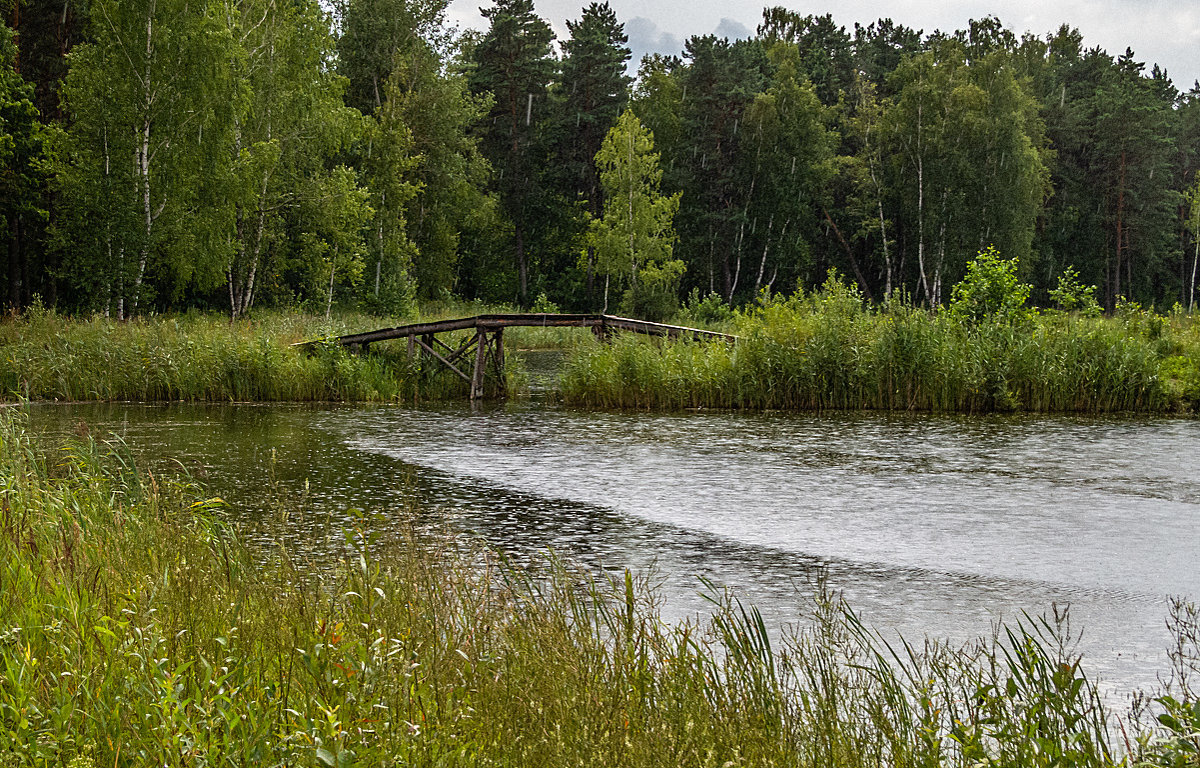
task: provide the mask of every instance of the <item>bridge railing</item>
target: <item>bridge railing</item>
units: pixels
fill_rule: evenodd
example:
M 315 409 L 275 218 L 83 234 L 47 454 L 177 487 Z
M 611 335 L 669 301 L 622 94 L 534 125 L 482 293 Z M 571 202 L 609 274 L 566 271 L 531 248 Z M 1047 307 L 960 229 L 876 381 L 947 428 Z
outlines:
M 379 341 L 471 329 L 495 330 L 512 327 L 589 327 L 604 335 L 615 330 L 675 338 L 685 336 L 700 339 L 734 341 L 737 337 L 730 334 L 602 314 L 514 313 L 510 314 L 488 314 L 456 319 L 411 324 L 336 337 L 335 342 L 347 346 L 362 346 Z M 301 344 L 313 344 L 317 342 L 304 342 Z

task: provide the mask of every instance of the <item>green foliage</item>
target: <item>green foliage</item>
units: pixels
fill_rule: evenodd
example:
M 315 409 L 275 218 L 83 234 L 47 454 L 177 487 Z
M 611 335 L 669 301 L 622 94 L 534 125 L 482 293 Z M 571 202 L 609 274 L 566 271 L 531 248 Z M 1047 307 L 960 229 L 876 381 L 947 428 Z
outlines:
M 498 212 L 495 199 L 485 194 L 489 168 L 479 149 L 479 137 L 472 135 L 472 127 L 490 110 L 490 96 L 472 97 L 465 76 L 451 68 L 446 68 L 432 43 L 416 46 L 397 60 L 385 88 L 387 106 L 381 116 L 395 132 L 401 125 L 409 134 L 412 165 L 401 179 L 391 180 L 386 174 L 381 178 L 392 183 L 403 180 L 416 194 L 405 194 L 404 231 L 412 250 L 405 255 L 409 266 L 406 282 L 424 299 L 445 298 L 454 286 L 462 243 L 473 232 L 496 229 Z
M 33 218 L 44 218 L 47 212 L 39 206 L 39 189 L 42 183 L 42 173 L 39 166 L 44 160 L 44 130 L 33 102 L 33 87 L 24 81 L 14 68 L 17 52 L 12 39 L 12 31 L 6 27 L 0 27 L 0 219 L 7 221 L 11 216 L 24 215 Z
M 545 292 L 540 292 L 529 310 L 534 313 L 558 313 L 562 310 L 554 302 L 550 301 Z
M 891 170 L 914 241 L 918 267 L 917 296 L 931 307 L 943 303 L 942 286 L 947 277 L 961 274 L 970 255 L 987 241 L 1016 258 L 1030 262 L 1035 224 L 1047 187 L 1043 132 L 1035 100 L 1008 63 L 1008 54 L 1001 49 L 973 58 L 958 39 L 933 40 L 927 51 L 902 60 L 887 82 L 897 93 L 895 103 L 883 118 L 883 133 L 890 144 Z
M 686 267 L 681 260 L 672 260 L 659 263 L 648 263 L 639 270 L 637 282 L 632 285 L 625 291 L 619 310 L 622 315 L 657 322 L 664 322 L 673 318 L 679 310 L 679 286 Z
M 301 238 L 302 254 L 305 263 L 313 270 L 313 294 L 323 295 L 326 319 L 330 317 L 335 287 L 339 281 L 350 286 L 356 285 L 362 274 L 367 247 L 364 241 L 365 229 L 374 212 L 369 203 L 369 192 L 359 186 L 354 171 L 344 166 L 338 166 L 327 176 L 315 180 L 302 213 L 308 224 Z
M 361 329 L 365 323 L 380 321 L 359 316 L 336 323 L 298 315 L 272 315 L 230 324 L 227 319 L 194 315 L 119 323 L 102 318 L 76 322 L 44 310 L 0 323 L 0 396 L 50 400 L 227 401 L 416 401 L 465 396 L 461 378 L 444 372 L 443 366 L 408 360 L 403 346 L 375 345 L 370 354 L 354 354 L 337 345 L 322 346 L 310 354 L 292 344 Z
M 346 104 L 365 115 L 371 115 L 381 108 L 387 99 L 386 87 L 398 63 L 408 60 L 416 50 L 432 42 L 438 43 L 445 33 L 442 26 L 448 0 L 338 0 L 334 3 L 341 26 L 341 33 L 337 42 L 337 60 L 340 73 L 347 80 Z
M 1016 258 L 1004 259 L 996 249 L 990 246 L 979 252 L 975 259 L 967 263 L 967 271 L 965 277 L 953 287 L 949 309 L 952 316 L 972 324 L 988 322 L 1015 324 L 1028 320 L 1031 311 L 1026 307 L 1032 286 L 1020 281 L 1018 274 L 1018 262 Z
M 741 262 L 763 253 L 748 243 L 746 235 L 764 234 L 772 247 L 782 228 L 782 219 L 771 226 L 767 220 L 749 215 L 747 196 L 755 191 L 758 172 L 775 179 L 793 169 L 792 157 L 769 159 L 770 139 L 756 129 L 745 130 L 751 123 L 751 109 L 759 95 L 770 87 L 769 73 L 771 66 L 762 40 L 725 40 L 710 35 L 686 40 L 684 54 L 689 64 L 675 68 L 675 88 L 661 88 L 661 96 L 679 97 L 672 107 L 677 113 L 679 139 L 663 146 L 664 165 L 673 170 L 664 187 L 683 192 L 676 224 L 680 242 L 676 255 L 689 266 L 688 280 L 702 288 L 715 287 L 726 300 L 733 303 L 744 269 L 748 276 L 752 267 Z M 805 137 L 787 135 L 794 125 L 807 130 L 811 120 L 802 83 L 783 81 L 769 104 L 761 105 L 761 122 L 771 132 L 777 124 L 781 130 L 774 135 L 786 148 L 795 148 Z M 811 153 L 819 154 L 824 144 L 815 136 L 816 142 L 810 146 L 801 145 L 796 165 L 803 177 L 808 176 L 807 160 Z M 791 190 L 806 197 L 812 191 L 799 184 Z M 757 149 L 769 153 L 760 162 Z M 783 198 L 791 211 L 790 198 Z
M 517 271 L 516 294 L 521 305 L 528 305 L 530 258 L 526 245 L 545 213 L 538 204 L 542 181 L 534 152 L 536 133 L 547 108 L 547 89 L 555 73 L 556 65 L 551 47 L 554 35 L 549 25 L 534 12 L 532 0 L 499 0 L 495 5 L 482 11 L 490 23 L 489 29 L 471 50 L 472 64 L 467 80 L 471 92 L 479 96 L 489 92 L 493 97 L 491 108 L 482 123 L 480 149 L 494 169 L 493 188 L 498 194 L 500 204 L 512 228 L 512 237 L 506 248 Z
M 1158 412 L 1198 408 L 1196 385 L 1200 372 L 1193 363 L 1200 348 L 1197 324 L 1189 319 L 1121 321 L 1081 318 L 1071 324 L 1036 315 L 1021 323 L 987 321 L 964 332 L 963 321 L 949 313 L 931 313 L 896 300 L 884 312 L 866 308 L 856 290 L 834 277 L 817 293 L 787 297 L 764 295 L 758 306 L 737 315 L 732 331 L 740 337 L 736 343 L 657 342 L 631 338 L 578 350 L 568 363 L 560 384 L 566 402 L 587 406 L 668 409 L 704 407 L 785 410 L 864 409 L 978 413 L 1011 411 L 1096 413 L 1128 411 Z
M 1101 309 L 1095 297 L 1096 286 L 1092 285 L 1088 286 L 1080 282 L 1078 272 L 1072 267 L 1068 267 L 1059 275 L 1057 287 L 1049 292 L 1050 297 L 1058 309 L 1067 312 L 1073 312 L 1085 317 L 1098 317 L 1101 313 Z
M 970 21 L 964 30 L 926 35 L 887 19 L 849 30 L 832 17 L 769 7 L 753 40 L 691 37 L 680 56 L 647 56 L 630 95 L 628 38 L 613 8 L 598 1 L 583 8 L 556 58 L 553 31 L 528 0 L 501 0 L 485 10 L 489 30 L 460 34 L 446 22 L 447 0 L 95 0 L 54 9 L 24 1 L 0 47 L 0 215 L 7 228 L 7 302 L 20 307 L 39 291 L 55 306 L 124 317 L 141 312 L 227 305 L 233 318 L 266 304 L 315 302 L 317 276 L 331 271 L 305 222 L 331 169 L 341 165 L 354 171 L 374 214 L 363 240 L 361 280 L 342 282 L 342 298 L 377 312 L 405 312 L 414 299 L 442 301 L 452 295 L 525 305 L 541 291 L 569 309 L 599 308 L 599 278 L 616 274 L 599 261 L 588 222 L 605 218 L 606 195 L 595 159 L 627 104 L 655 137 L 664 199 L 680 192 L 671 257 L 687 265 L 678 291 L 718 292 L 731 307 L 750 302 L 764 288 L 818 286 L 831 265 L 851 275 L 869 301 L 903 291 L 933 310 L 983 243 L 1019 259 L 1040 300 L 1069 267 L 1108 310 L 1124 295 L 1146 306 L 1193 305 L 1200 253 L 1194 172 L 1200 159 L 1200 90 L 1181 94 L 1161 68 L 1083 45 L 1082 34 L 1066 26 L 1047 36 L 1015 34 L 994 17 Z M 614 291 L 639 290 L 633 268 Z
M 250 311 L 260 293 L 269 295 L 267 275 L 277 274 L 285 258 L 280 254 L 299 247 L 300 234 L 287 229 L 285 221 L 301 212 L 311 195 L 313 180 L 325 174 L 332 155 L 342 149 L 361 129 L 354 113 L 342 104 L 343 81 L 326 67 L 334 46 L 327 20 L 317 2 L 278 4 L 264 0 L 242 0 L 226 9 L 227 30 L 236 43 L 230 54 L 232 63 L 222 87 L 235 97 L 233 110 L 225 115 L 228 146 L 216 156 L 232 162 L 215 164 L 204 205 L 218 213 L 213 224 L 233 243 L 225 270 L 230 313 L 234 319 Z
M 712 292 L 702 298 L 698 288 L 693 288 L 678 318 L 681 323 L 687 325 L 700 325 L 704 326 L 725 324 L 733 320 L 735 313 L 728 303 L 723 300 L 719 294 Z
M 678 282 L 686 266 L 680 261 L 670 261 L 675 237 L 672 221 L 679 206 L 680 195 L 664 196 L 658 191 L 662 173 L 651 135 L 630 109 L 626 110 L 606 137 L 596 158 L 605 199 L 603 215 L 591 222 L 587 242 L 598 273 L 630 285 L 626 303 L 628 311 L 650 311 L 657 317 L 670 317 L 677 308 Z
M 75 47 L 64 91 L 72 119 L 59 137 L 54 163 L 57 187 L 64 204 L 58 232 L 67 268 L 91 308 L 105 308 L 119 316 L 138 311 L 155 288 L 168 294 L 195 285 L 205 289 L 219 285 L 230 244 L 216 220 L 225 209 L 203 205 L 210 181 L 219 180 L 230 153 L 228 66 L 234 56 L 231 35 L 222 34 L 220 16 L 208 14 L 204 5 L 174 0 L 141 0 L 126 3 L 103 0 L 89 5 L 94 37 L 89 43 Z M 197 140 L 205 132 L 209 141 Z

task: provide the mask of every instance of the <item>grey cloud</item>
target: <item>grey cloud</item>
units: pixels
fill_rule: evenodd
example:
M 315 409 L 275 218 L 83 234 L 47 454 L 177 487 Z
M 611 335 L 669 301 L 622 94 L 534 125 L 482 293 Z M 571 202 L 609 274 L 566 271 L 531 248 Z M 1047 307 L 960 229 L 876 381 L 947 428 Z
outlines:
M 658 53 L 670 55 L 679 55 L 682 50 L 682 44 L 679 39 L 672 34 L 666 32 L 662 32 L 654 22 L 644 17 L 634 17 L 625 22 L 624 26 L 628 41 L 628 45 L 632 53 L 631 62 L 631 69 L 635 70 L 645 55 L 652 53 Z
M 726 38 L 731 40 L 748 38 L 752 36 L 752 32 L 749 28 L 737 21 L 729 18 L 722 17 L 714 33 L 717 38 Z

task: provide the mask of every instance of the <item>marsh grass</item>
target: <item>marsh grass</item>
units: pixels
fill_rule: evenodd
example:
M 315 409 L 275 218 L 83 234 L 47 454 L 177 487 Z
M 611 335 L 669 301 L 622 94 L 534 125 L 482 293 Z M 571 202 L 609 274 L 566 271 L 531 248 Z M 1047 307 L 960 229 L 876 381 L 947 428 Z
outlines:
M 388 765 L 631 766 L 1104 766 L 1141 756 L 1166 761 L 1182 755 L 1175 741 L 1144 737 L 1130 744 L 1137 754 L 1118 758 L 1101 698 L 1071 652 L 1070 633 L 1056 618 L 1028 619 L 964 648 L 884 642 L 833 595 L 817 588 L 809 615 L 779 642 L 757 612 L 712 584 L 701 585 L 712 604 L 711 615 L 672 625 L 660 619 L 647 583 L 629 574 L 609 579 L 553 561 L 518 569 L 475 544 L 454 537 L 382 536 L 387 527 L 360 514 L 345 535 L 340 563 L 325 569 L 302 568 L 287 552 L 245 548 L 223 516 L 224 505 L 187 480 L 139 474 L 127 452 L 86 440 L 48 454 L 28 440 L 24 418 L 10 407 L 0 417 L 0 766 L 311 766 Z
M 195 314 L 117 322 L 103 318 L 73 319 L 36 309 L 21 316 L 0 319 L 0 395 L 44 400 L 227 401 L 362 401 L 407 402 L 465 396 L 466 384 L 434 364 L 410 361 L 402 344 L 375 344 L 370 353 L 358 355 L 330 343 L 307 352 L 290 344 L 364 329 L 364 322 L 389 322 L 348 316 L 332 323 L 306 316 L 281 313 L 232 324 L 220 316 Z
M 562 379 L 563 398 L 569 403 L 587 406 L 648 409 L 723 408 L 805 410 L 862 409 L 976 413 L 995 412 L 1161 412 L 1194 410 L 1200 401 L 1200 324 L 1180 313 L 1162 316 L 1136 309 L 1116 318 L 1084 318 L 1056 312 L 1030 316 L 1018 322 L 970 322 L 947 312 L 933 314 L 897 301 L 886 309 L 867 308 L 851 289 L 831 281 L 818 293 L 767 299 L 737 316 L 733 331 L 741 338 L 734 344 L 659 341 L 624 337 L 609 345 L 585 347 L 570 360 Z

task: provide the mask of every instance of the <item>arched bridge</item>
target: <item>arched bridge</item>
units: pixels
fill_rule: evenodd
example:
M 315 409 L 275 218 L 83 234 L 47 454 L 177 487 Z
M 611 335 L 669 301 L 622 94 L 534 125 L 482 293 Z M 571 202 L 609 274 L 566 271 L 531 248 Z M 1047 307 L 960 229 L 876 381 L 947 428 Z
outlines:
M 736 336 L 710 331 L 601 314 L 526 313 L 522 314 L 491 314 L 432 322 L 418 323 L 335 337 L 334 342 L 353 349 L 365 350 L 369 344 L 390 339 L 407 338 L 409 357 L 421 353 L 439 361 L 470 384 L 470 399 L 475 400 L 483 396 L 485 375 L 491 367 L 503 387 L 504 375 L 503 330 L 512 327 L 589 327 L 601 340 L 607 340 L 614 333 L 620 331 L 675 338 L 733 341 Z M 456 346 L 451 346 L 437 336 L 461 330 L 475 330 Z M 460 368 L 460 361 L 470 358 L 473 352 L 474 364 L 471 376 Z M 305 347 L 318 342 L 302 342 Z

